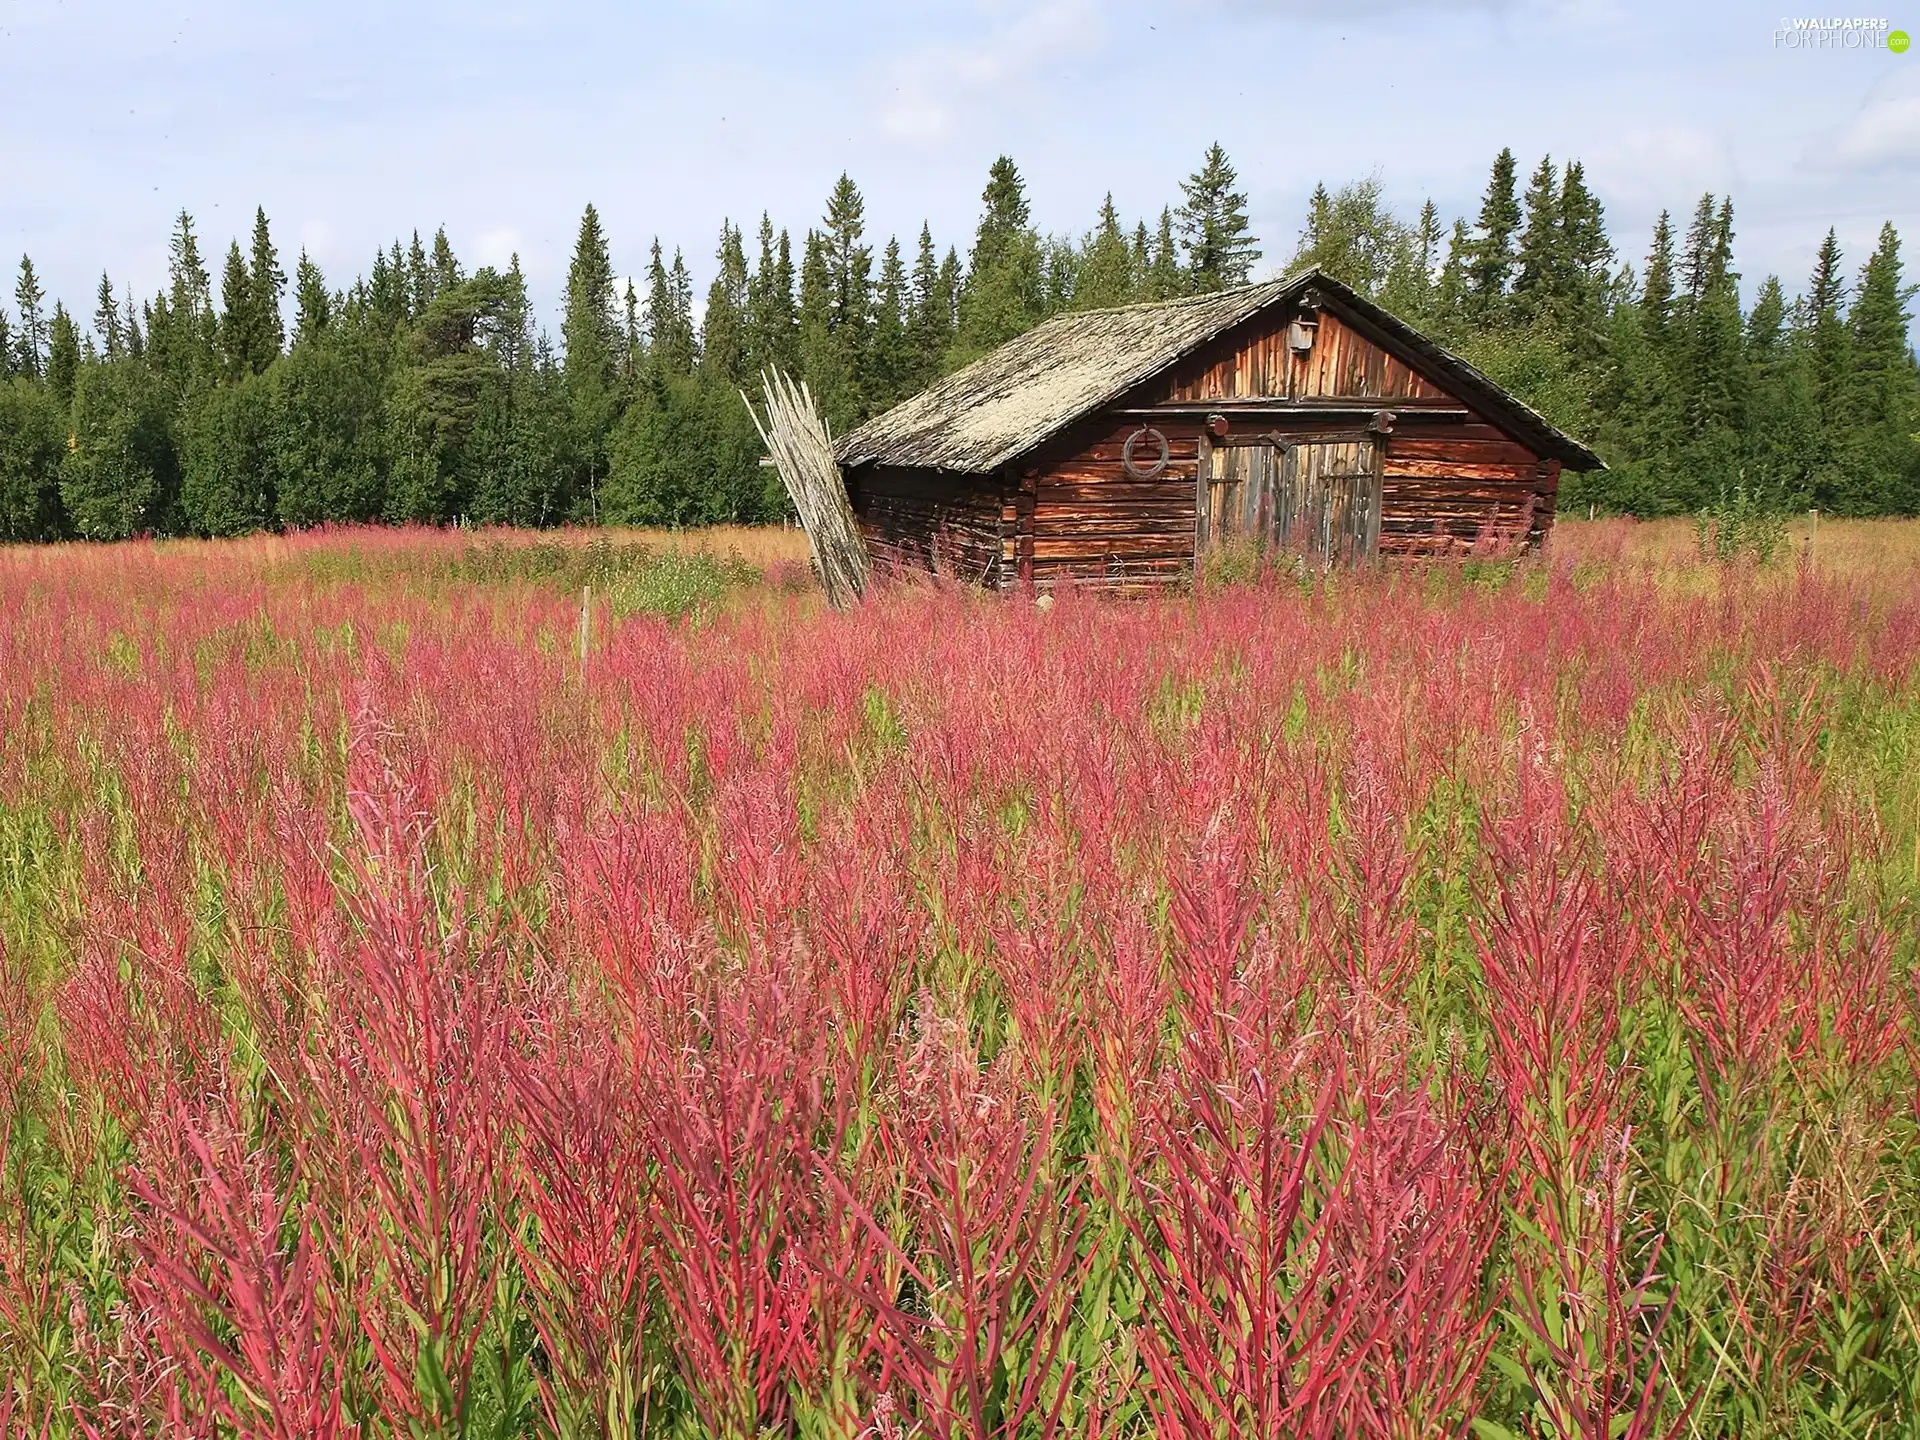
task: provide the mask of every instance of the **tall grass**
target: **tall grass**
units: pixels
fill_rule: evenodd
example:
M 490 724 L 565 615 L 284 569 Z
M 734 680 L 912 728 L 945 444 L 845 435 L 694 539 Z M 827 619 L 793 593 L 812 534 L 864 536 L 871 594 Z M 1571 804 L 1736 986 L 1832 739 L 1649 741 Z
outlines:
M 1277 576 L 1129 605 L 1063 593 L 1052 607 L 909 586 L 836 616 L 798 585 L 757 584 L 730 562 L 607 541 L 353 533 L 236 543 L 0 552 L 0 1432 L 68 1436 L 1579 1436 L 1901 1436 L 1920 1422 L 1920 1027 L 1913 913 L 1920 887 L 1920 571 L 1845 529 L 1772 566 L 1690 564 L 1686 535 L 1566 526 L 1546 559 L 1305 583 Z M 666 564 L 687 604 L 621 599 Z

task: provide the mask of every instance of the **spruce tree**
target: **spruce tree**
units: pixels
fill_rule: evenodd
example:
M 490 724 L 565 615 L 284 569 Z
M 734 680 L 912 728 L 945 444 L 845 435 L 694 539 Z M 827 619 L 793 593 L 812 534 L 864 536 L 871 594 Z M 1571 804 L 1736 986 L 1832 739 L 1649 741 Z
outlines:
M 914 376 L 915 366 L 907 329 L 907 311 L 910 304 L 909 284 L 897 237 L 890 237 L 883 254 L 873 308 L 874 319 L 865 398 L 868 409 L 877 412 L 893 405 L 917 389 Z
M 1663 210 L 1657 220 L 1652 239 L 1638 308 L 1646 336 L 1658 359 L 1663 361 L 1674 304 L 1674 246 L 1670 214 Z
M 303 249 L 297 262 L 294 282 L 296 303 L 294 344 L 311 343 L 327 328 L 332 316 L 332 302 L 323 273 Z
M 1532 177 L 1523 200 L 1525 218 L 1515 257 L 1516 272 L 1512 290 L 1513 314 L 1522 323 L 1560 324 L 1569 295 L 1559 200 L 1558 176 L 1550 156 L 1544 156 Z
M 129 286 L 125 295 L 122 317 L 122 331 L 124 348 L 128 357 L 137 361 L 145 358 L 145 341 L 140 322 L 140 317 Z
M 417 321 L 424 316 L 436 293 L 436 279 L 418 230 L 414 229 L 404 265 L 408 286 L 410 318 Z
M 1472 255 L 1472 242 L 1465 220 L 1456 218 L 1449 238 L 1446 256 L 1436 285 L 1435 304 L 1436 318 L 1444 333 L 1452 335 L 1466 314 L 1469 291 L 1469 267 Z
M 957 344 L 959 316 L 959 300 L 963 283 L 963 271 L 956 247 L 949 246 L 938 271 L 936 313 L 944 318 L 946 333 Z M 952 353 L 952 344 L 941 362 L 943 368 Z
M 757 387 L 761 373 L 770 368 L 790 373 L 796 368 L 796 309 L 790 243 L 786 230 L 779 231 L 777 242 L 769 216 L 763 212 L 758 233 L 758 260 L 749 285 L 747 362 L 750 378 Z
M 1188 278 L 1181 266 L 1174 233 L 1173 212 L 1168 206 L 1162 212 L 1153 244 L 1147 274 L 1145 298 L 1156 301 L 1171 299 L 1185 293 L 1188 287 Z
M 702 372 L 728 388 L 740 386 L 746 377 L 748 288 L 749 280 L 741 230 L 724 219 L 716 254 L 717 270 L 710 286 L 703 315 Z
M 1152 264 L 1152 244 L 1146 223 L 1144 219 L 1138 221 L 1129 245 L 1129 259 L 1132 277 L 1132 298 L 1138 300 L 1147 297 Z
M 833 366 L 845 391 L 840 403 L 849 420 L 863 418 L 869 409 L 865 392 L 873 332 L 872 250 L 864 242 L 864 198 L 844 171 L 829 197 L 821 234 L 829 288 L 829 330 L 837 355 Z
M 56 301 L 48 330 L 49 337 L 46 376 L 48 390 L 63 408 L 71 404 L 81 359 L 77 327 L 61 302 Z
M 1819 250 L 1803 308 L 1801 341 L 1808 349 L 1811 381 L 1816 407 L 1823 426 L 1835 431 L 1845 423 L 1850 370 L 1849 337 L 1843 316 L 1847 289 L 1842 272 L 1843 257 L 1834 230 L 1830 228 Z
M 23 253 L 14 293 L 19 318 L 14 363 L 17 373 L 37 379 L 43 376 L 48 344 L 48 327 L 43 308 L 45 296 L 30 258 Z
M 213 384 L 218 372 L 217 341 L 218 323 L 212 300 L 211 281 L 199 250 L 191 216 L 184 209 L 178 215 L 169 245 L 169 287 L 164 305 L 156 304 L 148 335 L 154 363 L 176 397 L 192 395 Z
M 449 241 L 443 224 L 436 229 L 432 244 L 430 264 L 436 293 L 443 293 L 462 282 L 464 277 Z
M 1110 191 L 1103 201 L 1094 229 L 1086 239 L 1074 296 L 1075 308 L 1083 310 L 1107 308 L 1128 303 L 1133 298 L 1134 286 L 1133 261 Z
M 818 231 L 809 229 L 804 243 L 800 272 L 797 329 L 797 354 L 800 370 L 828 421 L 839 431 L 854 422 L 855 410 L 851 377 L 844 369 L 845 356 L 833 333 L 833 288 L 825 241 Z
M 684 376 L 692 373 L 694 362 L 690 299 L 683 299 L 681 291 L 685 271 L 677 252 L 673 269 L 666 265 L 659 239 L 654 237 L 647 272 L 648 289 L 645 312 L 649 360 L 653 371 L 660 376 Z
M 285 345 L 285 330 L 281 307 L 288 279 L 280 267 L 263 207 L 257 207 L 251 239 L 249 274 L 250 286 L 249 308 L 252 322 L 247 355 L 248 366 L 252 373 L 261 374 L 282 352 Z
M 1194 291 L 1214 291 L 1246 283 L 1260 252 L 1247 215 L 1247 196 L 1237 189 L 1238 175 L 1218 141 L 1208 148 L 1200 169 L 1181 183 L 1184 200 L 1177 215 L 1187 259 L 1187 272 Z
M 1032 228 L 1024 181 L 1010 157 L 1002 155 L 993 162 L 983 194 L 983 210 L 959 299 L 958 358 L 972 358 L 1031 328 L 1045 315 L 1041 244 Z
M 235 381 L 250 372 L 253 343 L 258 323 L 253 312 L 254 287 L 244 257 L 236 241 L 231 243 L 223 271 L 221 289 L 221 311 L 218 324 L 218 341 L 225 379 Z
M 14 338 L 11 323 L 4 306 L 0 304 L 0 383 L 6 382 L 14 373 L 15 361 Z
M 1851 372 L 1847 387 L 1848 435 L 1857 478 L 1851 508 L 1857 513 L 1913 513 L 1920 508 L 1920 443 L 1915 436 L 1920 380 L 1909 338 L 1910 313 L 1907 307 L 1915 288 L 1903 284 L 1899 236 L 1890 222 L 1882 225 L 1875 251 L 1862 268 L 1847 322 Z
M 1470 322 L 1484 329 L 1504 323 L 1508 315 L 1507 290 L 1514 266 L 1513 237 L 1522 217 L 1516 194 L 1516 160 L 1510 148 L 1503 148 L 1495 160 L 1481 205 L 1466 272 L 1465 309 Z
M 108 275 L 103 270 L 96 294 L 96 308 L 93 319 L 93 328 L 100 341 L 101 353 L 109 360 L 118 359 L 122 353 L 124 344 L 121 312 Z
M 578 493 L 586 494 L 591 511 L 599 482 L 606 475 L 606 447 L 619 407 L 615 368 L 617 341 L 613 271 L 607 242 L 596 210 L 590 203 L 584 209 L 566 284 L 562 325 L 564 356 L 562 378 L 571 428 L 570 447 L 582 470 L 574 484 Z
M 1604 206 L 1586 186 L 1582 162 L 1570 161 L 1563 170 L 1558 210 L 1564 294 L 1562 306 L 1568 352 L 1575 366 L 1597 365 L 1602 360 L 1613 248 L 1606 232 Z
M 940 373 L 943 359 L 952 341 L 952 298 L 950 292 L 943 293 L 941 268 L 928 223 L 923 222 L 912 277 L 911 311 L 907 338 L 912 360 L 908 390 L 916 391 L 930 384 Z
M 693 317 L 693 281 L 680 249 L 676 248 L 669 275 L 673 322 L 674 358 L 681 374 L 693 374 L 699 360 L 698 339 Z
M 1748 483 L 1761 493 L 1773 495 L 1796 509 L 1811 502 L 1818 427 L 1804 348 L 1793 343 L 1784 293 L 1778 278 L 1770 275 L 1762 282 L 1746 323 L 1745 356 L 1750 401 L 1743 453 Z

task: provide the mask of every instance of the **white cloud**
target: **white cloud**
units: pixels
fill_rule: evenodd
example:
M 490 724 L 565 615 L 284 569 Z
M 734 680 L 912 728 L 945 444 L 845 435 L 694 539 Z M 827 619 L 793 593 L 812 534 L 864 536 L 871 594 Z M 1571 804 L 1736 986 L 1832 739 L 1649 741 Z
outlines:
M 1633 128 L 1607 133 L 1598 143 L 1586 146 L 1582 156 L 1589 178 L 1599 177 L 1609 197 L 1651 209 L 1689 204 L 1702 191 L 1722 192 L 1736 185 L 1733 161 L 1723 138 L 1699 126 L 1676 125 L 1663 127 Z
M 1920 86 L 1909 84 L 1899 93 L 1887 94 L 1871 101 L 1838 133 L 1830 150 L 1809 156 L 1812 164 L 1828 158 L 1846 170 L 1866 172 L 1920 170 Z
M 889 74 L 890 92 L 882 104 L 881 124 L 889 134 L 903 141 L 939 141 L 957 132 L 968 113 L 993 103 L 1059 54 L 1088 47 L 1099 22 L 1094 0 L 1044 0 L 989 24 L 985 34 L 973 42 L 930 47 L 898 61 Z

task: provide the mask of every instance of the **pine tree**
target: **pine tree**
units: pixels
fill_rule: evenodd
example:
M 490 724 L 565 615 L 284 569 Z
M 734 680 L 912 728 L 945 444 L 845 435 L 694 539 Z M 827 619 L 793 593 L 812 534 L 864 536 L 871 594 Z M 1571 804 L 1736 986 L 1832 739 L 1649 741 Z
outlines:
M 327 327 L 332 317 L 332 304 L 323 273 L 303 249 L 296 266 L 295 279 L 296 315 L 294 344 L 313 342 Z
M 223 272 L 221 290 L 221 311 L 218 324 L 218 342 L 222 357 L 225 379 L 235 381 L 250 372 L 252 350 L 257 322 L 252 310 L 254 290 L 244 257 L 236 241 L 231 243 Z
M 749 282 L 741 230 L 724 219 L 716 253 L 717 271 L 709 290 L 703 317 L 702 372 L 728 387 L 738 387 L 746 378 L 748 288 Z
M 1042 260 L 1038 235 L 1032 229 L 1024 182 L 1011 158 L 1003 155 L 994 160 L 983 195 L 983 211 L 959 297 L 958 358 L 972 358 L 1033 327 L 1044 315 Z
M 1508 316 L 1507 292 L 1514 265 L 1513 238 L 1522 216 L 1515 193 L 1516 163 L 1511 148 L 1503 148 L 1494 162 L 1481 206 L 1466 270 L 1465 308 L 1469 321 L 1483 328 L 1503 324 Z
M 61 303 L 56 300 L 48 331 L 49 336 L 46 375 L 48 390 L 63 408 L 71 404 L 80 363 L 80 351 L 77 328 Z
M 0 386 L 14 374 L 15 354 L 15 344 L 11 323 L 4 306 L 0 304 Z
M 94 333 L 99 337 L 102 354 L 109 360 L 120 358 L 123 351 L 124 341 L 121 312 L 108 275 L 103 270 L 96 294 L 96 308 L 93 320 Z
M 1143 219 L 1138 221 L 1129 245 L 1129 259 L 1132 277 L 1132 297 L 1136 300 L 1148 297 L 1152 263 L 1152 243 L 1146 223 Z
M 1184 199 L 1177 216 L 1187 257 L 1187 271 L 1193 289 L 1204 293 L 1246 283 L 1260 252 L 1247 215 L 1247 196 L 1236 189 L 1238 178 L 1222 147 L 1215 141 L 1206 152 L 1200 169 L 1181 183 Z
M 912 277 L 911 313 L 908 325 L 908 343 L 912 358 L 908 387 L 909 393 L 924 388 L 940 375 L 943 358 L 952 342 L 952 295 L 950 289 L 943 292 L 941 268 L 928 224 L 923 221 Z
M 30 258 L 23 253 L 14 293 L 19 318 L 18 333 L 15 343 L 15 368 L 18 373 L 36 379 L 43 376 L 48 343 L 47 321 L 43 311 L 45 296 Z
M 907 311 L 910 304 L 909 283 L 897 237 L 890 237 L 883 254 L 873 309 L 874 318 L 865 399 L 870 410 L 877 412 L 893 405 L 917 389 L 914 356 L 908 340 Z
M 251 288 L 249 308 L 253 327 L 249 336 L 247 359 L 251 373 L 260 374 L 281 355 L 285 345 L 285 330 L 281 307 L 288 279 L 280 267 L 263 207 L 257 207 L 251 239 L 249 274 Z
M 1132 258 L 1110 191 L 1103 201 L 1094 229 L 1086 239 L 1074 296 L 1075 308 L 1083 310 L 1107 308 L 1128 303 L 1133 297 L 1135 284 Z

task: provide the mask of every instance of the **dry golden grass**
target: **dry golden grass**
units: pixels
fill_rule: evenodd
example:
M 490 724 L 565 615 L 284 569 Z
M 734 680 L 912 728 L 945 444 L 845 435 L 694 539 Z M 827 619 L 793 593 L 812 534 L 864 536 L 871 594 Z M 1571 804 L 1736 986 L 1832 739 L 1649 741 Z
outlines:
M 1802 515 L 1787 523 L 1785 543 L 1775 564 L 1788 565 L 1809 560 L 1821 572 L 1866 579 L 1909 577 L 1920 564 L 1920 519 L 1839 520 Z M 1665 571 L 1687 571 L 1700 563 L 1693 520 L 1685 518 L 1639 521 L 1627 519 L 1581 520 L 1563 517 L 1555 526 L 1549 548 L 1550 555 L 1582 562 L 1612 562 Z

